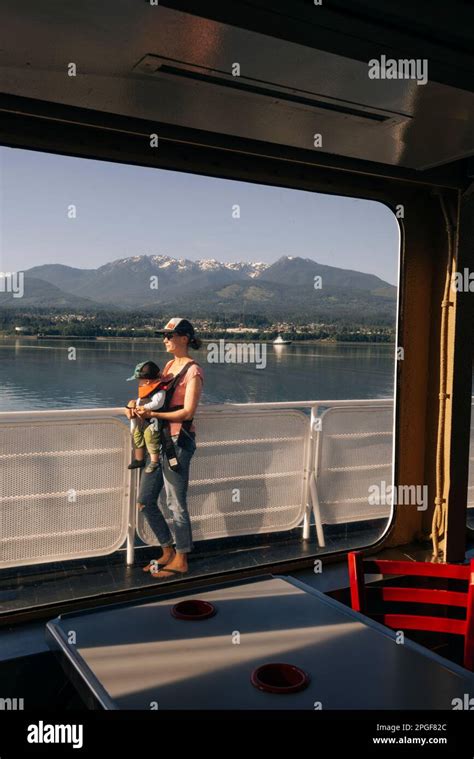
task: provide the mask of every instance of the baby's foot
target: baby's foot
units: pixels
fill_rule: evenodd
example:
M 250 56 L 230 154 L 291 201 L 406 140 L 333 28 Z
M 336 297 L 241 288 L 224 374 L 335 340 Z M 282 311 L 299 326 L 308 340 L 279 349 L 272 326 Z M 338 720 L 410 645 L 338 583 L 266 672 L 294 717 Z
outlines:
M 160 467 L 159 462 L 150 462 L 146 468 L 145 469 L 145 473 L 150 474 L 148 473 L 153 473 L 153 472 Z
M 145 466 L 145 461 L 141 460 L 134 459 L 128 467 L 128 469 L 132 469 L 141 468 Z

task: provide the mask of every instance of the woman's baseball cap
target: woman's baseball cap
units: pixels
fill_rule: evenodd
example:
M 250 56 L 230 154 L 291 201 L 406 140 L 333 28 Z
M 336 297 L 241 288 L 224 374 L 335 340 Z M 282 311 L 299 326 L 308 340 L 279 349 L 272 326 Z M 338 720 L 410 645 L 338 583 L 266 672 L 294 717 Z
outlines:
M 193 326 L 190 321 L 186 319 L 178 317 L 172 317 L 167 323 L 164 327 L 165 328 L 155 331 L 155 334 L 161 335 L 167 332 L 174 332 L 180 335 L 186 335 L 191 338 L 195 336 L 195 331 Z
M 129 381 L 140 379 L 157 379 L 160 374 L 160 369 L 154 362 L 150 361 L 146 361 L 140 363 L 136 365 L 133 375 L 126 380 Z

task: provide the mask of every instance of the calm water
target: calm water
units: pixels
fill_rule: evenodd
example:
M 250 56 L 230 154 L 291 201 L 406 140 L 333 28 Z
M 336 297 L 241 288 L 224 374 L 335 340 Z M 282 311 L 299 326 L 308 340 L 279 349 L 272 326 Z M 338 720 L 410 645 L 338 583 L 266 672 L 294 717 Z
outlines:
M 138 362 L 152 359 L 162 368 L 169 357 L 160 343 L 117 342 L 109 341 L 28 340 L 11 338 L 0 340 L 0 411 L 14 410 L 122 406 L 130 398 L 135 396 L 135 383 L 125 381 Z M 268 344 L 265 369 L 258 369 L 252 364 L 208 364 L 206 345 L 193 354 L 205 371 L 204 403 L 386 398 L 394 395 L 394 345 L 341 345 L 327 344 L 305 345 L 293 344 L 277 348 Z M 68 349 L 71 344 L 77 348 L 77 360 L 68 360 Z

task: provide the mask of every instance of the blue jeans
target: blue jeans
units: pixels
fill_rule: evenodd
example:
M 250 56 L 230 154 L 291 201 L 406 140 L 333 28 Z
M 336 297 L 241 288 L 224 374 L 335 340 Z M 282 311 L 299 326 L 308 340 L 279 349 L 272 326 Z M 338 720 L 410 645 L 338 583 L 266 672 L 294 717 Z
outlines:
M 172 436 L 175 446 L 177 459 L 180 465 L 179 471 L 171 470 L 162 447 L 160 451 L 160 465 L 153 473 L 142 473 L 138 503 L 143 505 L 142 514 L 157 538 L 161 547 L 169 547 L 175 542 L 177 551 L 181 553 L 190 553 L 193 549 L 191 524 L 186 499 L 189 480 L 190 463 L 196 449 L 195 433 L 182 430 L 181 444 L 177 445 L 178 435 Z M 174 538 L 162 513 L 158 499 L 164 483 L 168 508 L 172 515 Z

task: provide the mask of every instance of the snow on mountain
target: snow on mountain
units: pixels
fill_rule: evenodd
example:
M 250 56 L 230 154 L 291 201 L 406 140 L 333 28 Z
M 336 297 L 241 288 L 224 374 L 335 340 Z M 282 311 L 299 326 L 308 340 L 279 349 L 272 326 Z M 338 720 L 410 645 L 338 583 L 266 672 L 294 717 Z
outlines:
M 211 271 L 228 270 L 242 273 L 252 278 L 259 276 L 259 274 L 271 265 L 263 262 L 221 262 L 214 258 L 208 259 L 199 259 L 195 261 L 183 258 L 178 259 L 166 255 L 160 254 L 158 255 L 145 255 L 128 257 L 116 260 L 106 265 L 109 267 L 124 267 L 137 264 L 140 265 L 148 263 L 159 269 L 170 269 L 178 271 Z

